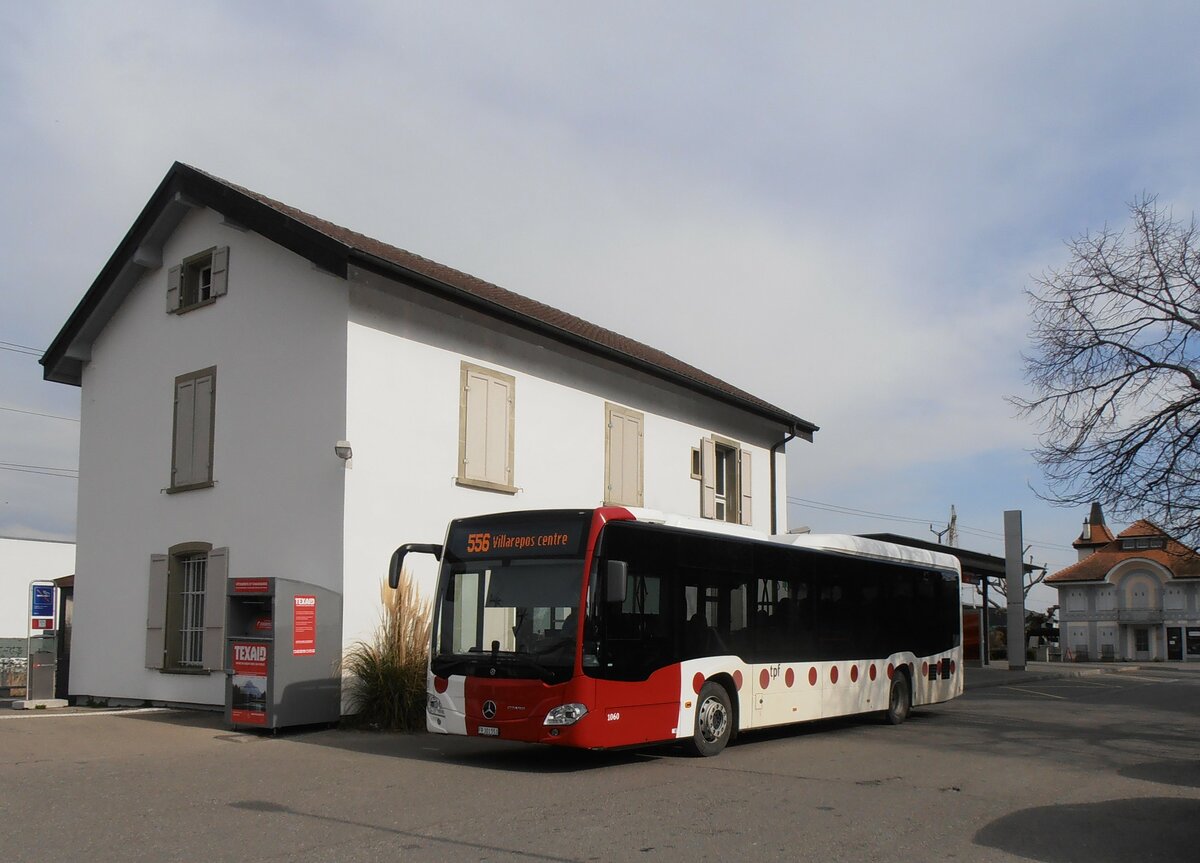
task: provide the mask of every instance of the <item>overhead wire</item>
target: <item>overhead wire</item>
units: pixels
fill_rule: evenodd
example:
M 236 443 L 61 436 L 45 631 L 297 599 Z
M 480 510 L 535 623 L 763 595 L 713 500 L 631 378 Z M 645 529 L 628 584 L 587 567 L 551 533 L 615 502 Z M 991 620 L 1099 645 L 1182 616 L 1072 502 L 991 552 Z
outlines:
M 800 507 L 841 514 L 898 522 L 924 525 L 928 524 L 941 523 L 941 519 L 930 519 L 876 512 L 847 506 L 797 497 L 787 496 L 787 502 Z M 974 527 L 958 525 L 958 532 L 989 539 L 1001 540 L 1005 538 L 1003 532 Z M 1025 542 L 1041 548 L 1066 551 L 1071 551 L 1072 547 L 1059 543 L 1047 542 L 1025 537 Z
M 24 409 L 11 407 L 0 405 L 0 410 L 4 411 L 56 419 L 61 420 L 75 422 L 80 422 L 79 418 L 63 416 Z
M 65 478 L 78 479 L 78 469 L 53 467 L 15 463 L 0 462 L 0 470 L 62 477 Z

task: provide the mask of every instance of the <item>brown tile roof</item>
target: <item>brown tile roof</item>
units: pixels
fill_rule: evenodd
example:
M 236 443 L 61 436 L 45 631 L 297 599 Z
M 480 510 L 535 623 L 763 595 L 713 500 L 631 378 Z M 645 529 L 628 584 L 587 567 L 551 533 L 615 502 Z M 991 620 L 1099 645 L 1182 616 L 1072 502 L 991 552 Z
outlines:
M 1114 536 L 1106 524 L 1100 524 L 1096 525 L 1092 525 L 1090 530 L 1091 538 L 1085 540 L 1082 536 L 1074 541 L 1072 545 L 1076 548 L 1081 548 L 1092 547 L 1106 544 L 1114 539 Z
M 102 308 L 104 295 L 146 236 L 152 232 L 157 215 L 179 195 L 202 203 L 313 261 L 317 265 L 344 277 L 351 263 L 414 282 L 448 298 L 677 383 L 783 424 L 788 429 L 809 440 L 819 427 L 664 352 L 550 306 L 423 257 L 340 226 L 197 169 L 176 162 L 133 227 L 41 361 L 48 379 L 77 384 L 79 361 L 68 356 L 69 350 L 88 324 L 88 318 Z
M 1095 552 L 1074 564 L 1056 572 L 1046 578 L 1046 583 L 1053 584 L 1089 581 L 1102 581 L 1113 568 L 1124 561 L 1135 558 L 1146 559 L 1159 564 L 1171 572 L 1174 578 L 1200 578 L 1200 555 L 1175 540 L 1151 522 L 1139 519 Z M 1166 537 L 1166 547 L 1162 549 L 1121 549 L 1121 538 L 1148 537 Z

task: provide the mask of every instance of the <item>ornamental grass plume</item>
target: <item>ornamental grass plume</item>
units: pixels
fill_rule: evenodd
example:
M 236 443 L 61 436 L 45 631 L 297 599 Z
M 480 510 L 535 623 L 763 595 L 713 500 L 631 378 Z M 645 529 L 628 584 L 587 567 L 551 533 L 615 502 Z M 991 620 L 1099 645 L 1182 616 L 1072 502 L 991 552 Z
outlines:
M 406 568 L 400 574 L 398 588 L 392 591 L 385 583 L 379 588 L 382 606 L 379 623 L 371 640 L 355 642 L 343 655 L 343 671 L 348 677 L 350 708 L 361 725 L 386 730 L 414 731 L 424 728 L 426 684 L 431 618 L 431 603 L 421 597 L 420 589 Z

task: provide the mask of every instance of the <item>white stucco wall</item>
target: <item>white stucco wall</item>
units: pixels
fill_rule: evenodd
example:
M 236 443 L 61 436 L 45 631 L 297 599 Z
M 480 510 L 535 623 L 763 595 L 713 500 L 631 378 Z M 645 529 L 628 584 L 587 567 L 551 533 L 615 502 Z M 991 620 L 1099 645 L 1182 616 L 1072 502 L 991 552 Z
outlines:
M 363 273 L 353 273 L 347 341 L 347 430 L 355 455 L 346 483 L 345 599 L 344 638 L 348 642 L 367 637 L 378 620 L 380 586 L 393 548 L 404 542 L 442 542 L 448 519 L 485 512 L 558 507 L 587 509 L 604 503 L 605 400 L 644 412 L 644 507 L 699 516 L 700 485 L 690 474 L 691 449 L 712 432 L 738 441 L 752 453 L 753 527 L 765 532 L 770 530 L 770 435 L 778 433 L 766 423 L 672 385 L 529 334 Z M 464 360 L 515 376 L 515 495 L 457 486 L 460 362 Z M 431 593 L 436 565 L 428 555 L 409 558 L 426 592 Z
M 204 209 L 190 212 L 164 246 L 162 268 L 146 273 L 99 335 L 83 371 L 77 567 L 71 694 L 212 704 L 224 703 L 224 675 L 167 675 L 144 669 L 149 557 L 187 540 L 229 547 L 229 576 L 286 576 L 341 589 L 344 466 L 332 449 L 344 433 L 346 282 L 315 270 L 308 262 L 257 235 L 225 225 L 218 214 Z M 176 376 L 216 365 L 214 487 L 166 495 L 170 482 L 174 386 Z M 165 312 L 166 270 L 185 257 L 213 246 L 230 246 L 228 293 L 207 306 L 179 315 Z
M 24 638 L 28 635 L 29 583 L 35 580 L 52 580 L 73 574 L 75 570 L 75 547 L 74 543 L 20 539 L 0 537 L 0 638 Z

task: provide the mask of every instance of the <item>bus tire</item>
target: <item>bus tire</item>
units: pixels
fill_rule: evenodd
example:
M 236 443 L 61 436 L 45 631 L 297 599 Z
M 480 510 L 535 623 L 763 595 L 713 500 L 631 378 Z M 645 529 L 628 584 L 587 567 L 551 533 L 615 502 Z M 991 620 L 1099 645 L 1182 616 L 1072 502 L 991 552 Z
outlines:
M 733 716 L 729 695 L 725 688 L 719 684 L 710 681 L 705 683 L 698 695 L 693 734 L 686 746 L 690 753 L 696 756 L 707 757 L 718 755 L 725 747 L 732 736 Z
M 888 704 L 884 714 L 887 724 L 898 725 L 904 722 L 910 713 L 912 704 L 911 689 L 908 676 L 902 673 L 896 673 L 890 686 Z

